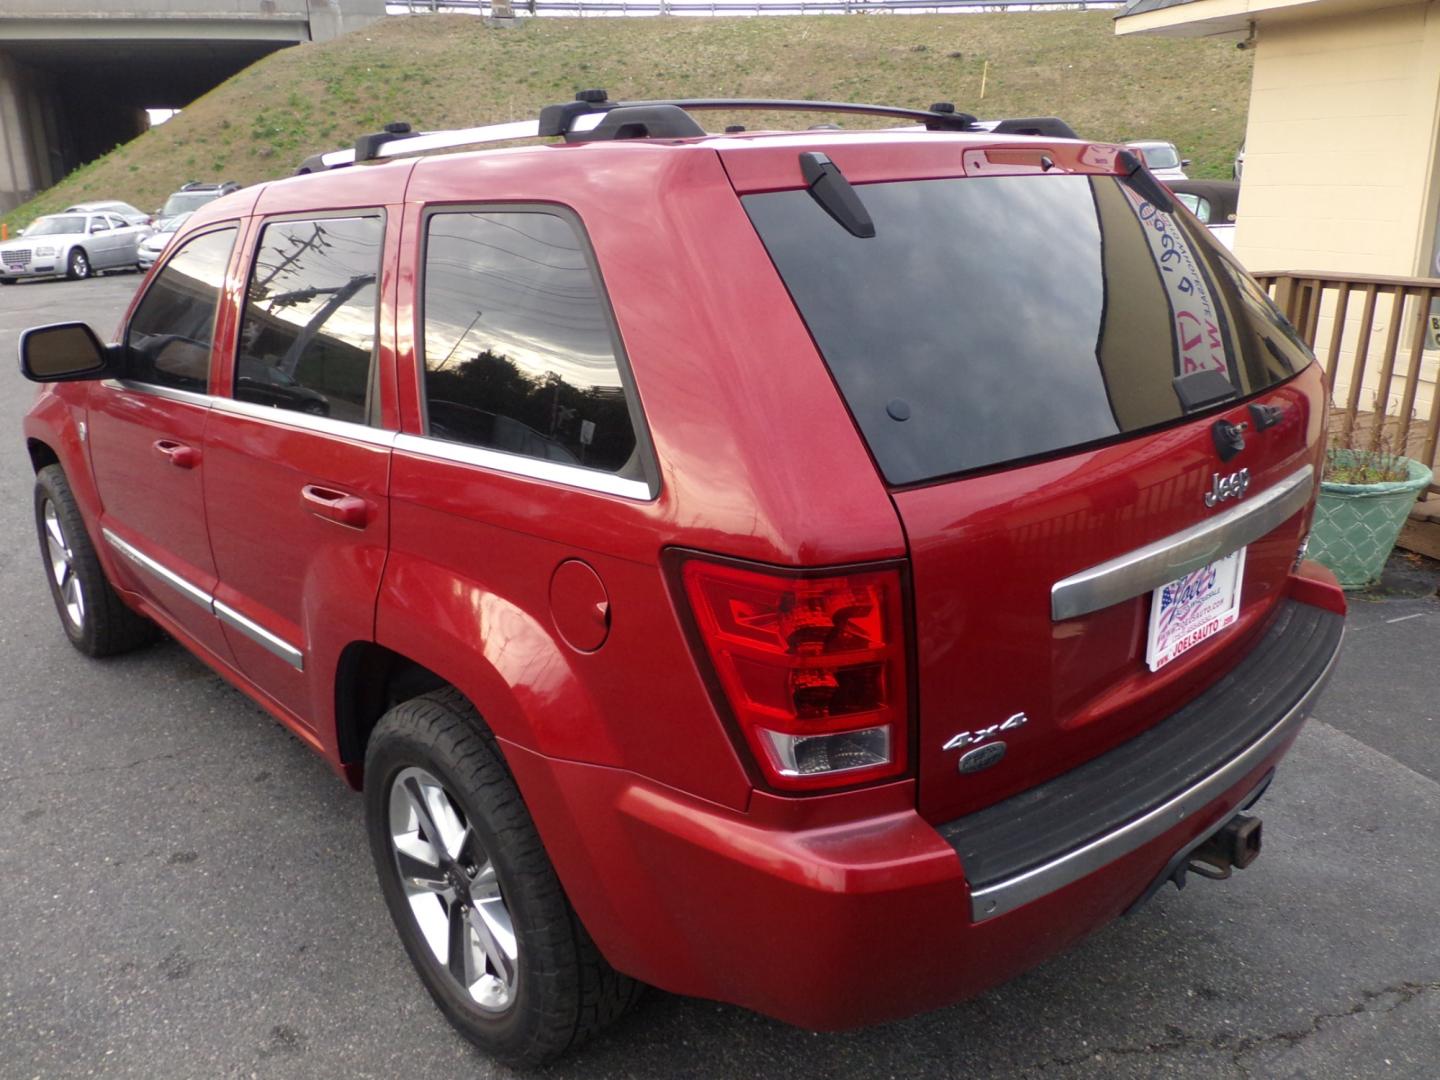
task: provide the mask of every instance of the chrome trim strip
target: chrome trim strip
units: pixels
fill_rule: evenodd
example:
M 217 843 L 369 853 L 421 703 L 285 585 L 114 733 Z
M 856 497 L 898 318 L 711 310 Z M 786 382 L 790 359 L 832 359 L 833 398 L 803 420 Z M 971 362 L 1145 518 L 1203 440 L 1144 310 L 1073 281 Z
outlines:
M 108 389 L 143 393 L 175 401 L 203 406 L 211 406 L 217 399 L 210 395 L 126 379 L 104 379 L 100 384 Z
M 249 402 L 217 397 L 210 400 L 215 411 L 275 423 L 280 425 L 323 434 L 332 435 L 385 448 L 391 448 L 398 433 L 355 422 L 341 420 Z
M 1309 709 L 1326 684 L 1339 658 L 1344 632 L 1321 675 L 1280 720 L 1241 753 L 1187 789 L 1120 828 L 1037 867 L 1016 876 L 971 892 L 971 919 L 977 923 L 1002 915 L 1078 880 L 1148 843 L 1206 806 L 1243 778 L 1304 722 Z
M 222 622 L 238 631 L 297 670 L 304 671 L 304 660 L 302 651 L 222 602 L 214 599 L 211 605 L 213 612 Z
M 596 470 L 479 447 L 401 433 L 394 440 L 394 449 L 431 458 L 476 466 L 498 472 L 641 501 L 652 501 L 656 495 L 645 481 L 624 478 Z
M 1052 585 L 1052 620 L 1058 622 L 1087 614 L 1145 593 L 1231 553 L 1269 533 L 1308 503 L 1315 485 L 1314 467 L 1306 465 L 1250 500 L 1198 524 L 1062 580 Z
M 207 610 L 211 610 L 211 598 L 210 594 L 143 553 L 108 529 L 102 527 L 102 534 L 109 544 L 131 561 L 177 591 L 187 599 Z
M 249 638 L 296 669 L 303 671 L 303 654 L 301 650 L 275 635 L 229 606 L 213 598 L 210 594 L 140 551 L 107 528 L 102 528 L 102 533 L 107 542 L 121 554 L 179 592 L 185 597 Z

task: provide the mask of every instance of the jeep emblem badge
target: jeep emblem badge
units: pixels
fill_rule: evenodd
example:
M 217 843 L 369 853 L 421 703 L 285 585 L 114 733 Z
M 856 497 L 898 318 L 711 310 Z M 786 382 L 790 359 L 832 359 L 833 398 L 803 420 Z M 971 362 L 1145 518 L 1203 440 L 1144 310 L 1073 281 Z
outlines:
M 978 772 L 997 764 L 1006 755 L 1007 745 L 1002 741 L 996 741 L 979 747 L 968 752 L 959 759 L 958 768 L 960 773 L 967 774 Z
M 1213 474 L 1211 490 L 1204 495 L 1204 502 L 1207 507 L 1214 507 L 1219 503 L 1232 498 L 1238 499 L 1244 496 L 1250 481 L 1250 472 L 1248 468 L 1244 468 L 1223 478 L 1217 473 Z

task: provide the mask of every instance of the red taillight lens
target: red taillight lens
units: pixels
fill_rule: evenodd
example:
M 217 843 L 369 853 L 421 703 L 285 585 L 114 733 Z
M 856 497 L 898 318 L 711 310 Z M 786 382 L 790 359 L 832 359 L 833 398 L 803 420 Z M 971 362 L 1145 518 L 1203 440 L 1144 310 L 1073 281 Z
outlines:
M 835 787 L 890 777 L 905 772 L 908 741 L 901 571 L 890 568 L 816 577 L 757 570 L 690 557 L 682 564 L 681 577 L 702 639 L 734 717 L 767 780 L 775 787 L 800 790 Z

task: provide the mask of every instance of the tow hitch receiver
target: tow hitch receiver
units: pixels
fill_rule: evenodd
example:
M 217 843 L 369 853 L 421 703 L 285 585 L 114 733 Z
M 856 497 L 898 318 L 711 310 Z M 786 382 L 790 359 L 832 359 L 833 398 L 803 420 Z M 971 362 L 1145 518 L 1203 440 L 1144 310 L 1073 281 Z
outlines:
M 1260 818 L 1242 813 L 1236 813 L 1216 830 L 1179 852 L 1124 914 L 1128 916 L 1138 910 L 1167 882 L 1173 882 L 1178 890 L 1184 890 L 1189 873 L 1195 873 L 1212 880 L 1229 879 L 1234 869 L 1245 869 L 1260 856 L 1262 841 L 1262 822 Z M 1245 805 L 1252 805 L 1269 781 L 1269 776 L 1261 788 Z
M 1261 852 L 1262 821 L 1257 817 L 1239 813 L 1191 852 L 1184 866 L 1177 871 L 1182 875 L 1176 882 L 1178 888 L 1183 888 L 1185 870 L 1216 880 L 1222 880 L 1231 876 L 1232 869 L 1244 869 L 1254 862 Z

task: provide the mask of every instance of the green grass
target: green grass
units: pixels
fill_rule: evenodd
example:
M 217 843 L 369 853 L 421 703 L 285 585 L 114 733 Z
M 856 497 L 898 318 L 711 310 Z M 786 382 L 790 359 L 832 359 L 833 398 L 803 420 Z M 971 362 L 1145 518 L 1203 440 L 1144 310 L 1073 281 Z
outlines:
M 755 96 L 853 100 L 924 106 L 943 99 L 982 116 L 1059 115 L 1087 137 L 1105 140 L 1165 137 L 1195 161 L 1192 176 L 1226 176 L 1244 131 L 1252 57 L 1227 43 L 1163 38 L 1115 38 L 1109 12 L 926 16 L 819 16 L 746 18 L 540 19 L 498 31 L 467 15 L 396 18 L 328 43 L 283 49 L 235 76 L 169 121 L 84 167 L 2 219 L 13 228 L 81 199 L 118 198 L 150 210 L 187 179 L 252 182 L 288 175 L 308 153 L 340 147 L 392 120 L 404 119 L 421 128 L 465 126 L 534 116 L 543 104 L 567 100 L 581 87 L 604 86 L 614 97 Z M 987 60 L 986 97 L 979 98 Z

